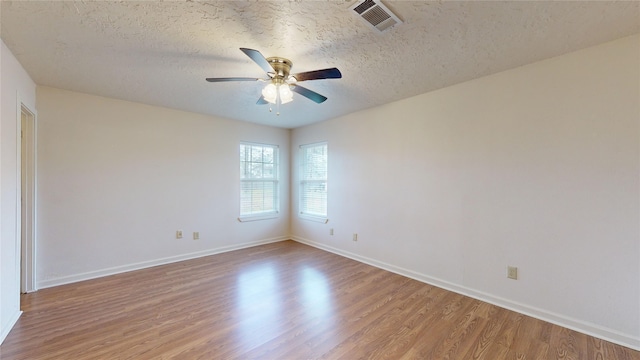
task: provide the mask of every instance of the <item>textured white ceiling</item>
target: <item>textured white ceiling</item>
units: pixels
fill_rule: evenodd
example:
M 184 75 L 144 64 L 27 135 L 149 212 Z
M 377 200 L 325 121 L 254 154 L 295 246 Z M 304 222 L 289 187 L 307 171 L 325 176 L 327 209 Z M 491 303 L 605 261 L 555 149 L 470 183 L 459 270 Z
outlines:
M 636 1 L 617 2 L 565 1 L 383 1 L 405 22 L 384 33 L 378 33 L 348 9 L 355 1 L 342 1 L 56 1 L 1 1 L 0 36 L 37 84 L 143 103 L 288 128 L 298 127 L 426 92 L 640 32 L 640 3 Z M 263 82 L 207 83 L 205 77 L 265 77 L 263 71 L 240 51 L 240 47 L 257 49 L 265 56 L 280 56 L 293 60 L 293 73 L 336 66 L 342 71 L 343 79 L 310 81 L 301 84 L 328 97 L 324 104 L 316 104 L 296 94 L 292 103 L 282 106 L 280 116 L 270 113 L 267 106 L 256 105 Z

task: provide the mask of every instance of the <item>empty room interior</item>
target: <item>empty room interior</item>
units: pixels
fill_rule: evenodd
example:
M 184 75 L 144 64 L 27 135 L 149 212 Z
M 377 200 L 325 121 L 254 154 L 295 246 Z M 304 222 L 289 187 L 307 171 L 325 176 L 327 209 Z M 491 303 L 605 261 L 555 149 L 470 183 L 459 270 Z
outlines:
M 0 359 L 640 359 L 640 1 L 335 1 L 1 1 L 0 6 Z

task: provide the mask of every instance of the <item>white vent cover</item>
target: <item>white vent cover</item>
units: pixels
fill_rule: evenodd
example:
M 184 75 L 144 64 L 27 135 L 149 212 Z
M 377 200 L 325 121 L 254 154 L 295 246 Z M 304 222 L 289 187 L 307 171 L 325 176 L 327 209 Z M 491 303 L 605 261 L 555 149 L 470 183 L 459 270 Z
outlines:
M 366 21 L 370 25 L 381 32 L 390 28 L 394 25 L 403 22 L 378 0 L 377 2 L 373 0 L 365 0 L 357 2 L 349 8 L 349 9 L 354 11 L 357 15 Z

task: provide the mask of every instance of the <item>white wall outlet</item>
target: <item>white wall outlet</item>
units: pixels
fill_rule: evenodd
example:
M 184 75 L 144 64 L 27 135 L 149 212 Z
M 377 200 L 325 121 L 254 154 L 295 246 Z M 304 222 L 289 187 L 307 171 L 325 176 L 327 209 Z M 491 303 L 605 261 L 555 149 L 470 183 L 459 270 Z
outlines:
M 182 230 L 177 230 L 176 233 L 176 239 L 180 239 L 183 238 L 183 234 Z
M 517 280 L 518 276 L 518 274 L 517 267 L 511 266 L 507 266 L 507 278 Z
M 334 234 L 334 230 L 332 227 L 329 232 L 329 235 L 333 236 Z
M 352 239 L 354 241 L 358 241 L 358 234 L 356 233 L 354 233 Z
M 193 232 L 193 239 L 196 240 L 200 239 L 200 237 L 199 232 Z

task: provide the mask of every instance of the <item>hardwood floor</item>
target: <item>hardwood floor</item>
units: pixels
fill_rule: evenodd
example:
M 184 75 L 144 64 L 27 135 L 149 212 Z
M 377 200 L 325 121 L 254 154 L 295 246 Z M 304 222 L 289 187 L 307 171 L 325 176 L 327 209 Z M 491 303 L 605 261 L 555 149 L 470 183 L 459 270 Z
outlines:
M 23 315 L 0 348 L 0 359 L 31 359 L 360 359 L 603 359 L 640 360 L 639 352 L 557 326 L 291 241 L 286 241 L 38 291 L 22 297 Z

